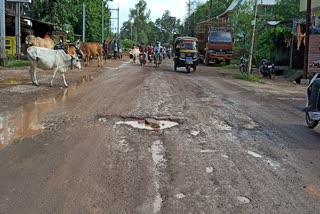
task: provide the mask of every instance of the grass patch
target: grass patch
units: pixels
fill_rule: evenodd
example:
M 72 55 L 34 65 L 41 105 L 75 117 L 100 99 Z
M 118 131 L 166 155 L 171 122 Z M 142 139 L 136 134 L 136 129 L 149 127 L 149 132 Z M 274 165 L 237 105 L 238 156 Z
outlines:
M 262 83 L 262 82 L 261 78 L 256 75 L 252 73 L 241 73 L 243 74 L 239 74 L 235 75 L 236 80 L 237 79 L 249 81 Z
M 225 68 L 228 69 L 239 69 L 239 65 L 235 64 L 231 64 L 229 65 L 222 66 Z
M 29 61 L 25 60 L 21 60 L 9 59 L 8 61 L 8 65 L 7 63 L 6 67 L 20 67 L 27 66 L 31 65 L 29 63 Z

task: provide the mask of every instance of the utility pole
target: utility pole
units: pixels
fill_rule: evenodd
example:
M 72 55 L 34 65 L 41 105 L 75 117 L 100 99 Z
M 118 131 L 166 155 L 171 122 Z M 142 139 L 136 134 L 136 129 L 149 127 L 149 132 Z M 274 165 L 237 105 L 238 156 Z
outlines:
M 105 10 L 104 6 L 105 8 L 104 0 L 102 0 L 102 8 L 101 15 L 102 13 L 101 17 L 102 15 L 102 21 L 101 25 L 102 29 L 102 35 L 101 40 L 103 44 L 104 42 L 104 15 L 105 17 L 104 12 L 104 8 Z
M 86 0 L 84 0 L 83 5 L 83 27 L 82 25 L 83 29 L 82 38 L 82 42 L 85 42 L 85 31 L 86 33 L 85 29 L 86 23 L 85 25 L 86 20 L 85 16 L 86 18 Z
M 0 45 L 1 50 L 0 61 L 0 65 L 3 66 L 7 65 L 7 61 L 5 49 L 5 44 L 6 46 L 5 39 L 6 34 L 5 31 L 5 0 L 0 0 L 0 34 L 1 47 Z
M 191 2 L 190 1 L 192 0 L 189 0 L 188 3 L 188 33 L 190 36 L 190 32 L 191 18 Z
M 208 12 L 209 23 L 208 30 L 211 31 L 212 22 L 211 18 L 212 14 L 211 15 L 212 9 L 212 0 L 210 0 L 209 3 L 209 14 Z
M 305 39 L 304 56 L 304 66 L 303 79 L 307 79 L 308 75 L 308 62 L 309 46 L 309 42 L 310 32 L 309 25 L 310 27 L 311 7 L 311 0 L 307 0 L 306 17 L 306 26 Z
M 20 60 L 21 50 L 21 9 L 20 5 L 21 6 L 20 2 L 16 2 L 16 10 L 15 23 L 15 27 L 16 43 L 16 55 L 18 60 Z
M 111 27 L 111 31 L 112 33 L 112 29 L 115 29 L 117 34 L 118 40 L 120 37 L 120 28 L 119 13 L 119 5 L 118 3 L 118 8 L 116 9 L 110 9 L 109 8 L 110 12 L 115 11 L 117 12 L 117 14 L 116 18 L 112 18 L 112 13 L 109 14 L 111 14 L 110 18 L 110 22 L 111 24 L 111 20 L 116 20 L 117 22 L 117 26 L 118 27 L 114 28 Z
M 254 11 L 254 17 L 252 25 L 253 25 L 251 35 L 251 42 L 249 56 L 249 60 L 248 65 L 249 71 L 251 74 L 252 70 L 252 61 L 254 45 L 255 37 L 256 24 L 257 18 L 258 4 L 258 0 L 255 0 Z

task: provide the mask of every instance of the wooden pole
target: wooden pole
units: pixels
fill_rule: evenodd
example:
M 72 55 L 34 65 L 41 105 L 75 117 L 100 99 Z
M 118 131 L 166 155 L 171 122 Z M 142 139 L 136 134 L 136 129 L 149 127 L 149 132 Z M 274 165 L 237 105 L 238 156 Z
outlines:
M 304 57 L 304 66 L 303 79 L 307 79 L 308 75 L 308 62 L 309 46 L 310 28 L 309 29 L 310 25 L 311 9 L 311 0 L 307 0 L 306 17 L 306 31 L 305 40 Z

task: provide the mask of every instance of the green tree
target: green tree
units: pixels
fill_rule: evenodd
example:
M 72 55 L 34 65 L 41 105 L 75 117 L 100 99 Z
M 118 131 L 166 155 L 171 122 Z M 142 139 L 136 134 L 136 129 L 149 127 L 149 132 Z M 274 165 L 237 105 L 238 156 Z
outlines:
M 145 0 L 138 0 L 140 1 L 136 4 L 134 9 L 130 9 L 129 20 L 132 20 L 132 25 L 134 40 L 136 43 L 140 43 L 141 41 L 146 42 L 148 41 L 147 34 L 148 28 L 146 24 L 150 19 L 150 11 L 147 7 L 147 4 Z
M 73 33 L 82 34 L 82 10 L 83 0 L 39 0 L 30 5 L 27 5 L 25 9 L 27 15 L 33 18 L 38 19 L 42 21 L 54 23 L 58 26 L 63 30 L 67 30 Z M 102 19 L 102 7 L 105 7 L 105 13 L 103 18 L 106 25 L 104 29 L 104 36 L 109 32 L 109 28 L 107 23 L 109 23 L 110 17 L 108 10 L 103 2 L 105 3 L 109 0 L 91 0 L 86 2 L 86 41 L 101 41 L 101 37 L 102 31 L 101 27 Z

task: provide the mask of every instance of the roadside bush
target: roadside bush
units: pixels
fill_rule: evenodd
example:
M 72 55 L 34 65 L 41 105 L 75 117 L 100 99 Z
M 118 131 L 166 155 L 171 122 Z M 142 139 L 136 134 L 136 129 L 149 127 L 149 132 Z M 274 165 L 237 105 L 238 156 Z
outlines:
M 262 81 L 260 77 L 252 73 L 241 73 L 243 74 L 239 74 L 235 75 L 236 80 L 237 79 L 249 81 L 262 83 Z

